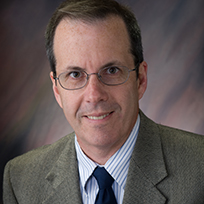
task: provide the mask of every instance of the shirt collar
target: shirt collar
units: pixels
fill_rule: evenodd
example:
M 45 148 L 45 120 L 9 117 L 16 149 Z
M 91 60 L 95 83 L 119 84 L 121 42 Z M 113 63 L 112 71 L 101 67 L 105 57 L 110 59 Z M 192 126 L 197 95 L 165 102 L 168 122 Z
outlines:
M 80 180 L 83 187 L 84 189 L 85 187 L 85 185 L 87 181 L 92 174 L 94 170 L 97 166 L 97 164 L 87 157 L 81 149 L 79 145 L 75 134 L 75 146 L 77 155 L 78 165 Z
M 140 117 L 138 113 L 138 117 L 136 122 L 128 138 L 121 148 L 108 160 L 104 166 L 104 167 L 120 186 L 121 186 L 124 190 L 126 181 L 129 165 L 130 160 L 138 134 L 139 127 L 140 123 Z M 81 149 L 77 141 L 76 134 L 75 136 L 75 146 L 77 155 L 79 172 L 80 179 L 82 187 L 85 189 L 85 187 L 86 183 L 92 174 L 94 170 L 98 165 L 86 156 Z

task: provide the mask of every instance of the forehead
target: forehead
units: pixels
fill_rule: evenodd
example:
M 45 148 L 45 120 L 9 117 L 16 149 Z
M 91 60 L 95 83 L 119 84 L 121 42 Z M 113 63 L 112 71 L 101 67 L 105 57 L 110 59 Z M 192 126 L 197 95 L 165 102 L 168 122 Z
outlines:
M 130 42 L 129 37 L 124 21 L 120 17 L 114 16 L 110 16 L 106 18 L 101 20 L 97 20 L 93 22 L 84 22 L 80 20 L 71 20 L 67 18 L 63 19 L 59 24 L 56 29 L 54 40 L 54 53 L 58 65 L 68 59 L 67 63 L 77 64 L 78 63 L 87 63 L 87 59 L 94 62 L 97 58 L 98 62 L 110 60 L 105 58 L 117 58 L 121 57 L 125 53 L 130 54 Z

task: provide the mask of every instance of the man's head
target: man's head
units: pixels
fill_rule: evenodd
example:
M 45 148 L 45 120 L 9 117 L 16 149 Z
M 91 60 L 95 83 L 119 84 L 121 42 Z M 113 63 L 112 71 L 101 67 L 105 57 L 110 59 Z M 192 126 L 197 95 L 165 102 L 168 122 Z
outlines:
M 46 36 L 46 47 L 48 58 L 50 62 L 51 68 L 55 77 L 56 73 L 56 61 L 53 49 L 53 42 L 56 28 L 61 21 L 63 19 L 67 18 L 72 19 L 76 19 L 80 20 L 84 22 L 92 22 L 104 19 L 111 15 L 119 16 L 124 22 L 126 26 L 129 36 L 131 45 L 130 49 L 134 57 L 135 66 L 143 61 L 143 51 L 141 39 L 141 33 L 136 19 L 133 13 L 124 6 L 113 0 L 66 0 L 57 8 L 52 17 L 47 27 L 46 33 L 45 38 Z
M 93 20 L 91 19 L 64 17 L 57 23 L 57 27 L 54 29 L 52 46 L 56 72 L 53 70 L 50 75 L 53 83 L 53 89 L 57 102 L 63 110 L 68 121 L 74 130 L 81 148 L 91 159 L 101 164 L 107 161 L 124 143 L 128 137 L 137 119 L 139 108 L 138 101 L 143 95 L 146 89 L 147 79 L 146 75 L 147 65 L 141 58 L 134 55 L 126 23 L 119 15 L 110 14 L 105 17 Z M 135 67 L 135 62 L 140 62 L 138 66 L 138 74 L 134 71 Z M 60 82 L 62 75 L 66 88 Z M 110 85 L 112 82 L 107 81 L 107 78 L 114 81 L 115 85 Z M 116 78 L 121 82 L 125 82 L 118 85 Z M 89 2 L 101 2 L 90 0 Z M 86 1 L 74 1 L 81 3 Z M 126 73 L 124 70 L 128 70 L 128 76 Z M 102 2 L 113 2 L 106 0 Z M 87 84 L 83 84 L 87 79 Z M 102 10 L 100 16 L 103 15 Z M 119 77 L 124 75 L 124 78 Z M 87 78 L 85 72 L 89 77 Z M 96 73 L 103 73 L 102 75 Z

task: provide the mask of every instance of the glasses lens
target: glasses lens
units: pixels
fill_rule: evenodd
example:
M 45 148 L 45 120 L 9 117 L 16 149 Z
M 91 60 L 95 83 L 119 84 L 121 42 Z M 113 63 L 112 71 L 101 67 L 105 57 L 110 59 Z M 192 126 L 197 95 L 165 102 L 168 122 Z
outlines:
M 129 76 L 129 72 L 135 70 L 130 70 L 126 67 L 120 66 L 109 66 L 111 67 L 106 67 L 102 69 L 97 73 L 99 74 L 95 73 L 87 74 L 85 71 L 81 70 L 70 70 L 66 72 L 61 73 L 58 78 L 58 80 L 61 86 L 65 89 L 70 90 L 74 90 L 82 88 L 86 85 L 88 79 L 88 75 L 89 76 L 93 74 L 97 74 L 99 79 L 105 84 L 110 86 L 119 85 L 124 83 L 128 80 Z
M 111 67 L 102 68 L 104 69 L 100 70 L 99 74 L 100 78 L 101 81 L 107 85 L 118 85 L 124 83 L 128 79 L 129 75 L 129 73 L 128 68 L 120 66 L 109 66 Z
M 81 88 L 86 84 L 87 80 L 87 76 L 85 72 L 80 70 L 71 70 L 66 72 L 65 72 L 59 75 L 59 82 L 62 87 L 68 90 L 73 90 Z

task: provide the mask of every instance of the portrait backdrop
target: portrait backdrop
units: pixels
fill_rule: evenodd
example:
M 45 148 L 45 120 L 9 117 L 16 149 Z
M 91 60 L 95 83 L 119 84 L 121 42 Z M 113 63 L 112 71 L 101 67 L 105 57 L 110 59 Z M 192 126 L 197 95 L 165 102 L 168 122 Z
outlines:
M 31 0 L 27 1 L 23 0 L 2 0 L 0 10 L 0 25 L 1 29 L 0 34 L 0 64 L 1 73 L 0 88 L 1 92 L 0 107 L 1 114 L 0 121 L 0 182 L 2 185 L 3 170 L 5 165 L 8 160 L 32 149 L 47 144 L 52 143 L 71 132 L 71 128 L 54 98 L 52 91 L 52 85 L 49 77 L 50 67 L 45 52 L 44 33 L 49 19 L 61 0 Z M 147 90 L 143 98 L 140 102 L 140 107 L 147 116 L 159 123 L 166 125 L 201 134 L 204 134 L 204 11 L 204 0 L 157 0 L 153 1 L 145 0 L 117 0 L 129 6 L 135 14 L 141 29 L 145 60 L 148 64 L 148 85 Z

